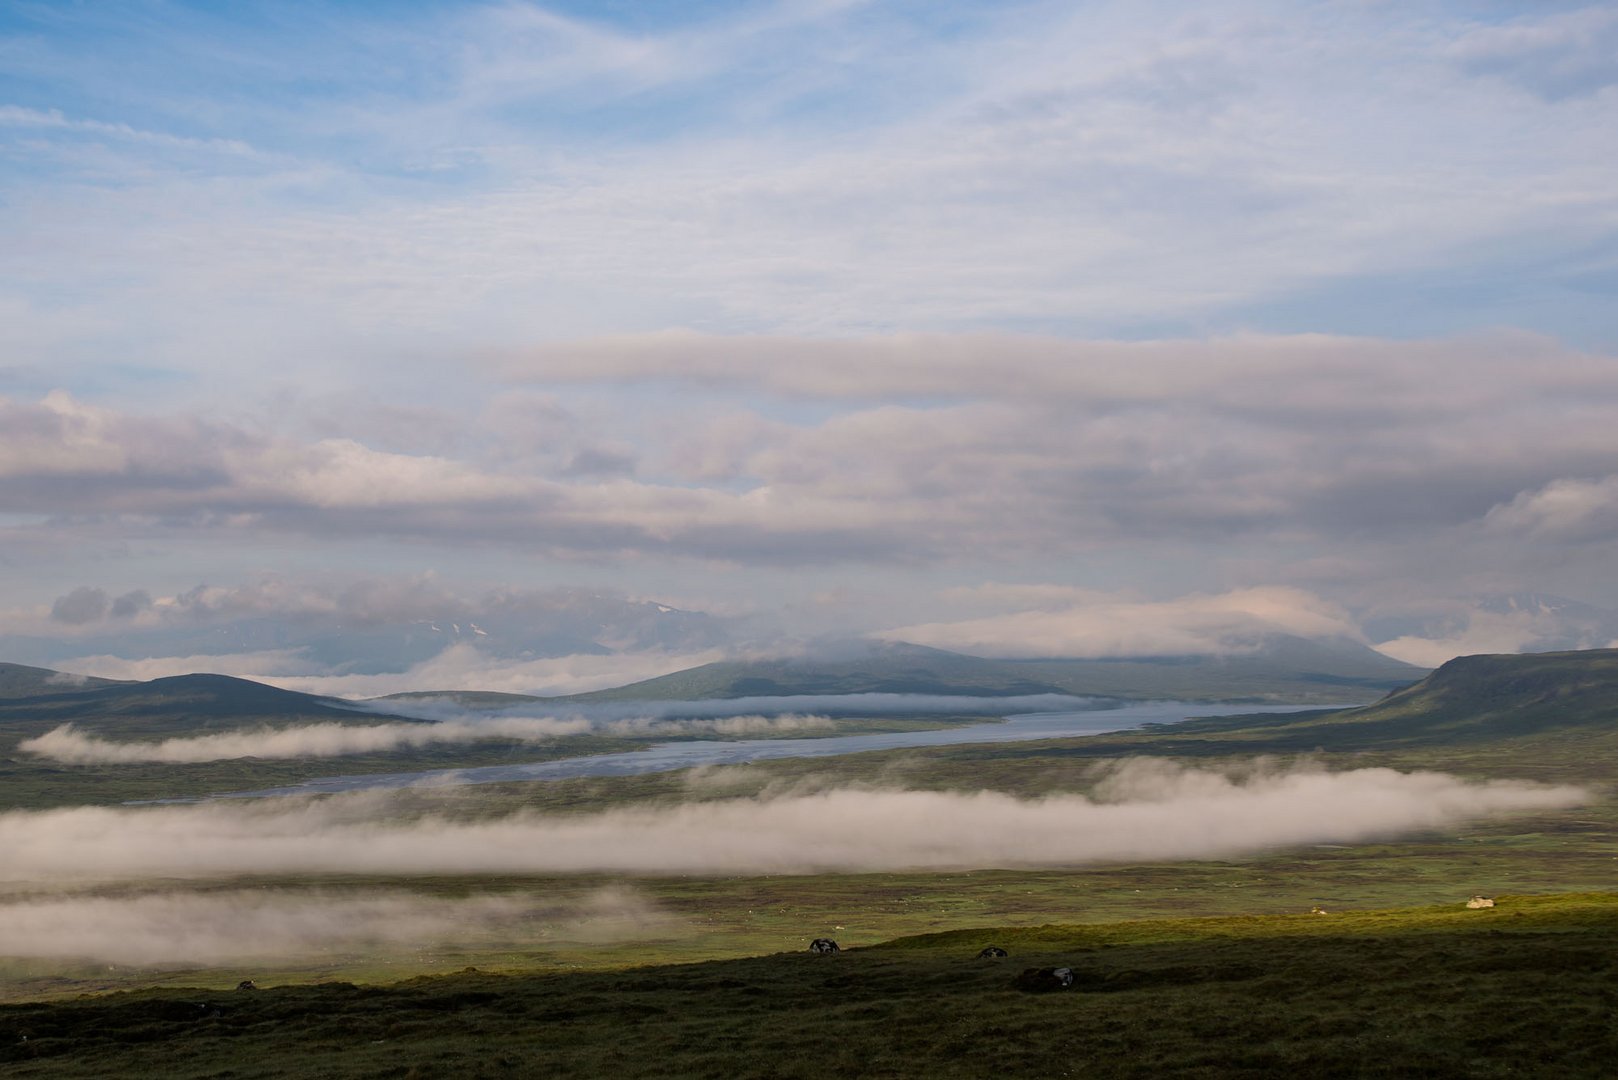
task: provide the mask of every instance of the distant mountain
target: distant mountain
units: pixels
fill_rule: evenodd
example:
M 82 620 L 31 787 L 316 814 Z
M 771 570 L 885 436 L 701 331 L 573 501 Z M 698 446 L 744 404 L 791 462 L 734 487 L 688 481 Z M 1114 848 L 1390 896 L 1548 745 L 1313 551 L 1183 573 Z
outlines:
M 0 730 L 21 734 L 41 732 L 68 722 L 83 730 L 125 737 L 141 737 L 316 722 L 373 723 L 385 718 L 373 712 L 355 710 L 335 700 L 286 690 L 230 676 L 210 674 L 191 674 L 142 682 L 114 683 L 98 680 L 99 685 L 0 699 Z
M 567 700 L 696 700 L 721 698 L 872 693 L 943 694 L 995 696 L 1070 692 L 1035 673 L 1026 675 L 1002 662 L 910 644 L 863 642 L 856 655 L 831 657 L 798 657 L 716 662 L 616 688 L 575 695 Z
M 1220 657 L 1200 656 L 1094 660 L 1062 659 L 1014 660 L 990 659 L 900 642 L 863 642 L 843 655 L 717 662 L 612 689 L 577 695 L 566 700 L 688 700 L 766 696 L 884 693 L 971 695 L 992 697 L 1052 693 L 1116 698 L 1321 703 L 1365 702 L 1422 677 L 1425 670 L 1401 663 L 1351 641 L 1319 642 L 1276 634 L 1246 653 Z
M 117 685 L 116 681 L 66 673 L 46 668 L 34 667 L 11 663 L 0 663 L 0 700 L 65 694 L 92 688 Z

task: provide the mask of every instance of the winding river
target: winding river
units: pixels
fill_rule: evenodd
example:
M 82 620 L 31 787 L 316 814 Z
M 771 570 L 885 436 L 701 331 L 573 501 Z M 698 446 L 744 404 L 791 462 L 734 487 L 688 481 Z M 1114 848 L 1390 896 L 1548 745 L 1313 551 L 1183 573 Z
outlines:
M 1291 712 L 1333 707 L 1318 705 L 1265 706 L 1224 703 L 1168 702 L 1139 703 L 1114 709 L 1032 712 L 994 721 L 934 730 L 841 735 L 816 738 L 682 741 L 658 744 L 634 751 L 559 759 L 535 763 L 319 778 L 287 787 L 235 793 L 227 797 L 243 798 L 413 787 L 549 780 L 577 777 L 636 775 L 706 765 L 737 764 L 774 759 L 825 757 L 865 751 L 1064 738 L 1130 730 L 1202 716 Z

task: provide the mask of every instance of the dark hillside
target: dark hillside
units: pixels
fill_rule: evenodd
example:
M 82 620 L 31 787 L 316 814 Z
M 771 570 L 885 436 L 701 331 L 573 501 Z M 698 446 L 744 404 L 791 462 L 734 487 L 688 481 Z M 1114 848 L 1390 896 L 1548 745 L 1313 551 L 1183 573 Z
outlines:
M 994 697 L 1049 693 L 1132 700 L 1168 699 L 1260 703 L 1281 702 L 1336 704 L 1369 700 L 1421 678 L 1425 670 L 1395 661 L 1354 642 L 1318 642 L 1276 634 L 1246 653 L 1227 656 L 1189 656 L 1101 659 L 992 659 L 899 642 L 862 642 L 845 649 L 842 655 L 717 662 L 612 689 L 577 695 L 565 700 L 690 700 L 739 697 L 871 693 L 963 695 Z
M 120 685 L 117 681 L 69 674 L 49 669 L 10 663 L 0 663 L 0 700 L 70 693 L 92 688 Z
M 353 710 L 334 700 L 286 690 L 230 676 L 210 674 L 191 674 L 135 683 L 117 683 L 27 697 L 0 699 L 0 731 L 25 736 L 41 732 L 67 722 L 85 730 L 124 737 L 163 736 L 199 731 L 316 721 L 377 722 L 379 714 Z

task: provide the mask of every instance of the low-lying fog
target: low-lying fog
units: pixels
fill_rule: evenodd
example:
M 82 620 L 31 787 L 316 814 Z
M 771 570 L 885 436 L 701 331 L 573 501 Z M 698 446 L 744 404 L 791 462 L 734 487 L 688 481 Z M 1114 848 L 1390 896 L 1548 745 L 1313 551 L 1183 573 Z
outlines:
M 527 810 L 469 819 L 465 801 L 438 802 L 430 790 L 135 807 L 81 807 L 0 813 L 0 957 L 94 959 L 129 964 L 211 964 L 381 949 L 641 937 L 671 932 L 671 924 L 627 889 L 566 896 L 504 893 L 453 899 L 415 895 L 398 885 L 379 890 L 323 889 L 309 880 L 324 875 L 418 877 L 487 874 L 733 875 L 1076 866 L 1093 863 L 1228 858 L 1274 848 L 1386 838 L 1494 815 L 1574 807 L 1590 797 L 1578 788 L 1513 781 L 1470 782 L 1446 774 L 1372 768 L 1331 773 L 1314 764 L 1255 761 L 1234 769 L 1190 768 L 1155 758 L 1098 766 L 1091 793 L 1022 798 L 994 791 L 944 792 L 855 787 L 809 788 L 552 817 Z M 725 771 L 693 773 L 692 794 L 725 795 Z M 230 881 L 246 875 L 268 886 L 245 890 Z
M 270 759 L 324 758 L 490 740 L 542 742 L 568 735 L 587 734 L 639 737 L 697 734 L 734 736 L 807 733 L 834 728 L 833 720 L 823 716 L 787 714 L 778 716 L 744 715 L 702 719 L 661 719 L 642 717 L 606 721 L 575 718 L 498 716 L 424 723 L 388 723 L 372 725 L 329 723 L 171 738 L 148 742 L 115 741 L 89 736 L 67 724 L 19 744 L 20 750 L 66 764 L 198 763 L 247 758 Z
M 450 699 L 367 703 L 363 709 L 420 720 L 369 725 L 328 722 L 275 729 L 246 730 L 136 742 L 101 739 L 66 725 L 18 744 L 21 751 L 66 764 L 197 763 L 246 758 L 277 759 L 324 758 L 490 740 L 541 742 L 568 735 L 589 734 L 636 737 L 695 735 L 737 736 L 811 733 L 835 728 L 831 715 L 892 716 L 941 714 L 998 716 L 1047 711 L 1077 711 L 1095 708 L 1095 700 L 1056 694 L 999 697 L 869 694 L 745 698 L 724 700 L 649 702 L 595 702 L 570 704 L 565 713 L 537 714 L 533 705 L 497 710 L 470 710 Z
M 1145 758 L 1114 765 L 1091 798 L 1070 794 L 1025 799 L 990 790 L 970 793 L 850 788 L 628 808 L 581 815 L 550 816 L 524 811 L 476 821 L 430 813 L 400 818 L 398 796 L 374 793 L 336 797 L 137 807 L 89 807 L 0 813 L 0 883 L 346 873 L 417 875 L 497 873 L 760 874 L 1067 866 L 1102 861 L 1220 858 L 1290 845 L 1359 842 L 1506 812 L 1572 807 L 1588 798 L 1580 789 L 1512 781 L 1469 782 L 1440 773 L 1370 769 L 1330 772 L 1312 766 L 1253 767 L 1239 773 L 1191 768 Z
M 399 890 L 242 889 L 196 892 L 169 890 L 128 895 L 66 895 L 0 900 L 0 956 L 35 959 L 86 959 L 134 965 L 201 964 L 280 960 L 422 946 L 473 948 L 512 940 L 594 942 L 639 937 L 667 927 L 668 918 L 630 890 L 610 887 L 571 897 L 551 898 L 506 894 L 453 898 L 427 897 Z

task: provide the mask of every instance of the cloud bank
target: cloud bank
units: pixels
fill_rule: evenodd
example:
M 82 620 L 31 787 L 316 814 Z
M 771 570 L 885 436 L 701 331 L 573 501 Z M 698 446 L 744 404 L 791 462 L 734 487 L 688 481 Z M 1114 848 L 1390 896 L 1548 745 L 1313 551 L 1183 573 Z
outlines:
M 436 898 L 399 891 L 268 890 L 174 891 L 113 896 L 67 895 L 0 899 L 0 956 L 16 958 L 83 959 L 135 965 L 206 964 L 293 960 L 390 948 L 475 947 L 521 935 L 524 939 L 607 940 L 644 933 L 667 925 L 667 918 L 628 890 L 613 888 L 574 897 L 537 897 L 531 894 Z
M 151 742 L 120 742 L 86 735 L 67 724 L 18 744 L 21 751 L 66 764 L 198 763 L 247 758 L 270 759 L 323 758 L 495 740 L 543 742 L 567 735 L 592 734 L 635 737 L 651 737 L 698 734 L 729 736 L 805 733 L 832 729 L 834 723 L 827 717 L 798 714 L 751 715 L 673 720 L 645 716 L 600 722 L 582 718 L 496 716 L 474 720 L 366 725 L 327 723 L 277 729 L 170 738 Z
M 1147 601 L 1067 589 L 1044 590 L 1047 607 L 960 621 L 910 625 L 884 631 L 877 636 L 992 657 L 1072 657 L 1091 658 L 1176 655 L 1219 655 L 1254 651 L 1268 634 L 1291 634 L 1309 638 L 1361 639 L 1360 631 L 1346 611 L 1302 590 L 1276 587 L 1242 589 L 1215 595 L 1197 594 L 1170 601 Z
M 1004 794 L 841 789 L 772 798 L 737 799 L 551 817 L 524 812 L 487 820 L 459 820 L 430 814 L 405 820 L 388 816 L 394 804 L 385 796 L 128 808 L 82 807 L 0 814 L 0 883 L 229 878 L 238 875 L 382 874 L 422 876 L 477 873 L 780 874 L 1064 866 L 1109 861 L 1219 858 L 1303 844 L 1360 842 L 1505 813 L 1569 808 L 1589 800 L 1582 789 L 1511 781 L 1469 782 L 1439 773 L 1365 769 L 1331 773 L 1308 768 L 1259 768 L 1233 774 L 1146 760 L 1120 764 L 1104 781 L 1097 799 L 1068 794 L 1028 800 Z

